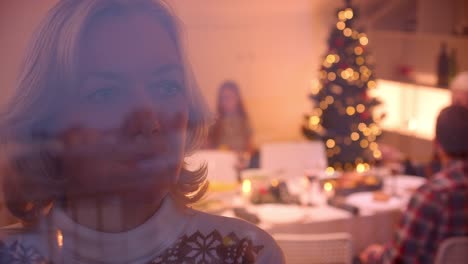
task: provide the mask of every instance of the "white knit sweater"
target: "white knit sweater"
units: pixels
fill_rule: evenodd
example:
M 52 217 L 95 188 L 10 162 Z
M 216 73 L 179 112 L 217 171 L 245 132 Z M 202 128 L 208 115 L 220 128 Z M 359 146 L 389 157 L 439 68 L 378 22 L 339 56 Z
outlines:
M 176 206 L 172 199 L 167 197 L 158 211 L 147 221 L 133 230 L 119 233 L 105 233 L 96 231 L 78 224 L 70 218 L 60 209 L 54 208 L 36 229 L 28 230 L 21 228 L 8 228 L 0 230 L 0 263 L 124 263 L 256 263 L 284 263 L 283 256 L 278 246 L 268 234 L 250 223 L 237 219 L 211 215 L 187 208 L 182 209 Z

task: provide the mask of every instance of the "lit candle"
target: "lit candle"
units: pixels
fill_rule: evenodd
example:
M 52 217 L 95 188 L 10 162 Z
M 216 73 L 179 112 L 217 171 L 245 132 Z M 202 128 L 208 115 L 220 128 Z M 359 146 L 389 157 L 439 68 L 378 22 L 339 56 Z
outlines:
M 326 197 L 329 198 L 333 196 L 334 196 L 334 187 L 332 183 L 328 182 L 326 182 L 323 187 L 324 192 Z
M 57 230 L 56 234 L 57 244 L 59 248 L 62 248 L 63 246 L 63 235 L 61 231 L 62 230 Z
M 244 179 L 242 182 L 242 197 L 246 199 L 249 199 L 251 195 L 252 191 L 252 185 L 251 180 L 247 179 Z

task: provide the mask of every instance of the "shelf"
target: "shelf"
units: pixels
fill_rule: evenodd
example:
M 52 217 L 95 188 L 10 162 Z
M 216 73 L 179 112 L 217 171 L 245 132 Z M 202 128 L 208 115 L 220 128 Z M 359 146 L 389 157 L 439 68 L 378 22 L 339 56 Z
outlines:
M 371 10 L 364 9 L 367 20 L 367 28 L 374 30 L 387 30 L 419 32 L 426 32 L 430 34 L 448 34 L 455 31 L 461 32 L 466 31 L 467 24 L 466 15 L 468 11 L 468 5 L 466 0 L 447 0 L 443 1 L 439 0 L 389 0 L 373 6 Z M 367 2 L 363 1 L 364 6 Z
M 377 30 L 373 29 L 369 34 L 380 35 L 384 35 L 391 36 L 392 38 L 396 38 L 419 39 L 435 39 L 449 41 L 459 41 L 468 42 L 468 35 L 456 35 L 452 34 L 434 33 L 425 32 L 411 31 L 388 30 Z
M 377 30 L 368 32 L 370 53 L 374 55 L 376 63 L 375 72 L 379 78 L 400 81 L 419 83 L 429 86 L 435 86 L 436 82 L 437 61 L 442 42 L 445 42 L 450 50 L 455 49 L 457 53 L 458 72 L 468 71 L 468 37 L 464 36 L 457 36 L 446 34 L 440 34 L 408 32 Z M 399 70 L 406 67 L 412 73 L 403 79 Z

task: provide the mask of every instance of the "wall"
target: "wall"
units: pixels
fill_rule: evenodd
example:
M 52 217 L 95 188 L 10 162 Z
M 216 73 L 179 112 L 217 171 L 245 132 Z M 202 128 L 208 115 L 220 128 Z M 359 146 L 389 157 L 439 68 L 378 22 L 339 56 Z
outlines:
M 311 105 L 307 97 L 310 80 L 315 77 L 321 54 L 324 52 L 326 39 L 333 15 L 323 16 L 321 12 L 333 14 L 333 7 L 325 5 L 325 1 L 296 0 L 286 3 L 282 1 L 223 1 L 207 0 L 197 1 L 199 8 L 187 5 L 185 0 L 175 1 L 176 8 L 181 13 L 187 27 L 190 55 L 201 86 L 204 90 L 210 104 L 214 108 L 217 86 L 226 78 L 235 80 L 239 82 L 254 127 L 257 144 L 273 141 L 302 139 L 300 128 L 303 114 L 310 110 Z
M 11 91 L 23 53 L 35 25 L 37 24 L 47 11 L 57 0 L 42 0 L 38 1 L 22 0 L 17 0 L 13 1 L 0 1 L 0 103 L 4 101 L 7 96 Z

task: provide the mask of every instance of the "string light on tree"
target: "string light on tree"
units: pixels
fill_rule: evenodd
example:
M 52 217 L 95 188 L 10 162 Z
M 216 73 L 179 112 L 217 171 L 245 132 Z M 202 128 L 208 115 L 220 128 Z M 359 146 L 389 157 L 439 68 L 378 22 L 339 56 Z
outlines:
M 329 167 L 326 171 L 333 172 L 343 170 L 355 170 L 359 165 L 359 171 L 365 171 L 382 155 L 375 140 L 382 133 L 372 112 L 374 107 L 380 103 L 370 96 L 370 91 L 378 86 L 375 80 L 372 61 L 368 49 L 370 41 L 366 33 L 360 32 L 354 25 L 355 20 L 359 17 L 359 12 L 353 6 L 350 0 L 347 0 L 345 6 L 336 12 L 337 21 L 332 24 L 332 28 L 328 42 L 328 50 L 323 58 L 318 80 L 319 84 L 315 84 L 310 97 L 314 102 L 315 108 L 306 116 L 306 120 L 302 128 L 303 134 L 310 139 L 321 139 L 325 143 Z

